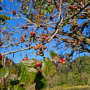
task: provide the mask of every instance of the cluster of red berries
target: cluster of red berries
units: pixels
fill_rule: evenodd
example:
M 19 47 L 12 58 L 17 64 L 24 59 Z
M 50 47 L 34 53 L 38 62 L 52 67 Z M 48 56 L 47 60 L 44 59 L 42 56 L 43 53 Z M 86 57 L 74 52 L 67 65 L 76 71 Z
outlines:
M 72 46 L 76 46 L 76 44 L 74 40 L 71 40 Z M 78 43 L 77 42 L 77 46 L 80 46 L 82 40 L 80 39 Z
M 66 59 L 64 58 L 63 57 L 61 61 L 61 59 L 57 61 L 60 63 L 65 64 Z
M 22 26 L 21 24 L 21 28 L 24 29 L 28 29 L 28 26 Z
M 32 38 L 33 37 L 37 38 L 36 33 L 35 34 L 32 30 L 30 33 Z
M 41 51 L 37 51 L 37 53 L 35 54 L 39 55 L 44 56 L 44 52 L 43 54 L 44 50 L 47 48 L 44 44 L 43 47 L 40 43 L 40 45 L 35 45 L 34 48 L 36 51 L 37 49 Z
M 44 41 L 48 41 L 47 35 L 48 36 L 47 34 L 42 34 L 42 43 Z

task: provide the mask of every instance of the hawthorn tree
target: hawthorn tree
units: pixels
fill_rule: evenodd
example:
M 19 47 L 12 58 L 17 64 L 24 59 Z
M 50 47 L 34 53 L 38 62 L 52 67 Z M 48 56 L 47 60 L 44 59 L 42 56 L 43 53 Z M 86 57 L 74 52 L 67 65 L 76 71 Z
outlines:
M 0 22 L 1 22 L 0 32 L 1 32 L 1 39 L 0 39 L 0 48 L 2 50 L 0 55 L 0 58 L 2 60 L 2 64 L 5 67 L 6 57 L 8 57 L 8 55 L 13 54 L 12 61 L 13 59 L 17 59 L 18 60 L 18 57 L 14 57 L 14 54 L 21 51 L 23 52 L 23 59 L 24 61 L 22 61 L 21 63 L 24 63 L 24 64 L 26 67 L 23 67 L 21 68 L 25 69 L 29 65 L 31 71 L 32 70 L 33 71 L 31 68 L 36 66 L 36 64 L 39 66 L 41 66 L 39 65 L 41 63 L 38 64 L 36 63 L 31 60 L 28 61 L 28 57 L 26 53 L 26 57 L 24 57 L 24 52 L 25 50 L 28 50 L 29 53 L 31 50 L 33 50 L 32 54 L 29 54 L 29 57 L 31 57 L 31 55 L 34 53 L 34 50 L 36 54 L 35 55 L 34 57 L 35 61 L 37 56 L 45 57 L 45 54 L 46 52 L 49 52 L 50 48 L 53 47 L 54 50 L 56 50 L 58 53 L 56 54 L 54 52 L 50 51 L 50 55 L 52 57 L 52 60 L 50 61 L 49 59 L 45 58 L 44 59 L 42 63 L 42 72 L 43 70 L 45 71 L 43 74 L 46 77 L 50 78 L 50 76 L 53 76 L 55 74 L 56 71 L 52 74 L 49 73 L 49 70 L 51 70 L 53 68 L 54 69 L 56 68 L 52 65 L 51 61 L 58 61 L 59 59 L 62 59 L 64 56 L 65 60 L 69 61 L 72 60 L 72 58 L 75 52 L 79 53 L 87 52 L 90 53 L 90 8 L 89 5 L 90 5 L 90 1 L 89 0 L 17 0 L 17 2 L 15 2 L 14 0 L 10 0 L 11 6 L 13 4 L 14 6 L 13 7 L 6 5 L 5 0 L 0 0 L 0 12 L 2 13 L 0 14 Z M 46 71 L 44 70 L 45 66 L 44 65 L 44 63 L 47 64 L 47 61 L 48 63 L 51 63 L 52 68 L 49 68 L 49 64 L 47 65 L 48 69 L 49 69 L 48 71 Z M 64 55 L 62 54 L 62 52 L 60 51 L 60 53 L 59 53 L 59 50 L 63 50 L 63 52 L 65 51 Z M 32 63 L 31 67 L 29 64 Z M 68 49 L 70 53 L 67 52 Z M 26 75 L 29 76 L 29 74 Z M 54 43 L 55 45 L 52 44 Z M 81 22 L 79 23 L 79 21 Z M 48 57 L 50 56 L 48 55 Z M 30 71 L 28 71 L 30 73 Z M 24 81 L 25 83 L 26 81 Z M 18 10 L 17 9 L 18 8 Z M 27 70 L 26 71 L 27 72 Z M 35 77 L 34 78 L 35 79 Z

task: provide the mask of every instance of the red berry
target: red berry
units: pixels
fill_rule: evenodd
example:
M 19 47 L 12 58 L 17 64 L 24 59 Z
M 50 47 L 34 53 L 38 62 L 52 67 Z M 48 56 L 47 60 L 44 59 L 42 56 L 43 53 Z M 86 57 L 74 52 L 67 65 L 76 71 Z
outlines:
M 42 39 L 46 39 L 46 36 L 42 36 Z
M 73 46 L 76 46 L 76 43 L 73 43 Z
M 21 40 L 24 40 L 23 37 L 24 36 L 21 36 Z
M 24 57 L 23 60 L 24 61 L 28 60 L 28 58 L 26 57 Z
M 25 30 L 26 29 L 29 27 L 25 26 Z
M 61 61 L 63 60 L 58 60 L 59 63 L 63 62 Z
M 80 39 L 79 41 L 81 42 L 83 40 Z
M 41 62 L 37 61 L 34 62 L 38 65 L 34 67 L 37 67 L 41 65 Z
M 34 34 L 33 30 L 32 32 L 31 30 L 30 34 Z
M 74 43 L 73 39 L 71 42 L 72 43 Z
M 38 47 L 36 44 L 34 47 L 35 50 L 39 48 Z
M 13 15 L 16 15 L 16 11 L 14 9 L 12 12 Z
M 2 46 L 2 44 L 4 43 L 0 42 L 0 46 Z
M 2 60 L 2 55 L 0 53 L 0 60 Z
M 37 66 L 40 66 L 41 64 L 42 63 L 38 63 L 37 61 Z
M 48 48 L 44 45 L 43 48 L 44 49 Z
M 89 9 L 89 7 L 87 7 L 86 10 L 87 12 Z
M 31 30 L 30 34 L 34 33 L 32 32 Z
M 62 61 L 62 64 L 65 64 L 65 61 Z
M 47 34 L 44 35 L 47 37 Z
M 26 37 L 26 33 L 25 32 L 24 37 Z
M 72 9 L 74 8 L 70 5 L 69 8 Z
M 74 7 L 75 10 L 77 10 L 77 7 Z
M 6 31 L 1 32 L 3 33 L 4 36 L 6 33 Z
M 26 27 L 22 26 L 20 27 L 23 29 Z
M 66 59 L 64 58 L 62 58 L 62 62 L 65 62 Z
M 34 28 L 30 29 L 33 30 L 33 29 Z

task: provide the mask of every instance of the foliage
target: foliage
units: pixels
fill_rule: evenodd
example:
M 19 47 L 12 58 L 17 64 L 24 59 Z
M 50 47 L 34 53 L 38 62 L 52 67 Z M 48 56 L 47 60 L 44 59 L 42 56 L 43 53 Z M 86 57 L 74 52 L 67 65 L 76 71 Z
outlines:
M 55 67 L 51 61 L 47 58 L 45 58 L 42 63 L 42 67 L 41 68 L 43 73 L 44 71 L 45 76 L 47 76 L 51 77 L 55 75 L 56 71 Z
M 36 64 L 33 60 L 28 60 L 26 61 L 21 61 L 22 65 L 21 63 L 21 67 L 18 74 L 18 77 L 21 77 L 20 82 L 21 83 L 29 82 L 33 82 L 36 76 L 37 72 L 37 70 L 33 68 L 37 65 Z M 23 76 L 24 76 L 24 77 L 23 78 Z
M 0 79 L 4 77 L 4 78 L 7 77 L 9 72 L 8 67 L 4 67 L 0 68 Z

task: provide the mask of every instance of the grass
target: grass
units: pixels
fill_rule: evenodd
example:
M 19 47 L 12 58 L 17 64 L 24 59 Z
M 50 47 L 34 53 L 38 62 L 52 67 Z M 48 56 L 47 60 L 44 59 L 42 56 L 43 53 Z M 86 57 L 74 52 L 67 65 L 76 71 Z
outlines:
M 90 86 L 86 85 L 87 86 L 67 86 L 69 87 L 65 86 L 55 86 L 52 88 L 47 88 L 44 90 L 90 90 Z

